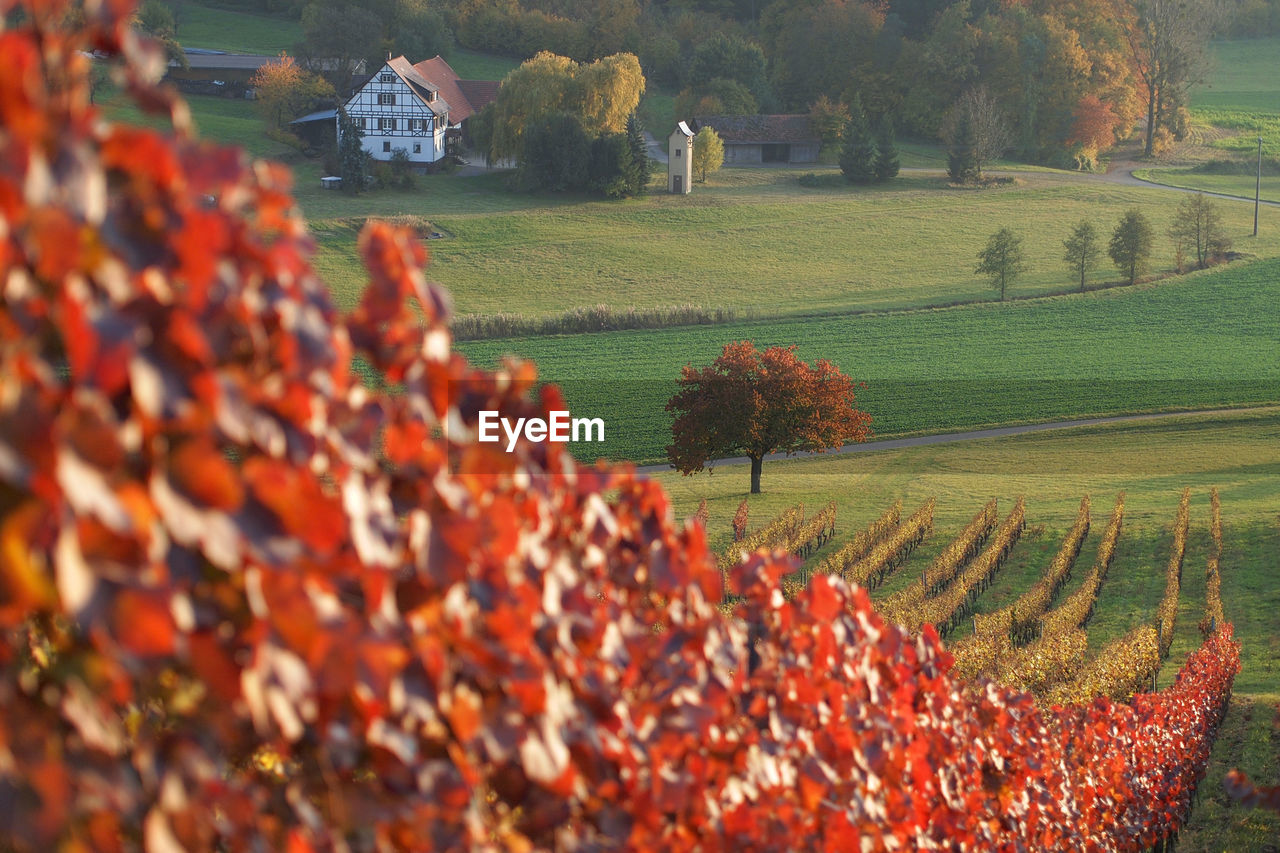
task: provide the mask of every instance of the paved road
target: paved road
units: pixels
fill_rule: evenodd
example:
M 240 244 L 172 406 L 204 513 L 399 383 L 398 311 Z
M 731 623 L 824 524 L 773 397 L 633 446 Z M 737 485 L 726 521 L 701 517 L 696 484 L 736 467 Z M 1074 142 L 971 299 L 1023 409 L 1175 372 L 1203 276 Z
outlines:
M 1106 424 L 1154 420 L 1197 415 L 1224 415 L 1272 410 L 1275 407 L 1257 407 L 1130 415 L 1068 420 L 961 432 L 927 435 L 846 445 L 839 450 L 829 451 L 826 455 L 841 455 L 942 444 Z M 809 453 L 787 454 L 776 453 L 766 456 L 766 461 L 812 457 L 820 454 Z M 713 466 L 744 465 L 749 462 L 748 457 L 733 457 L 713 461 Z M 672 470 L 669 464 L 638 466 L 637 473 L 649 474 Z

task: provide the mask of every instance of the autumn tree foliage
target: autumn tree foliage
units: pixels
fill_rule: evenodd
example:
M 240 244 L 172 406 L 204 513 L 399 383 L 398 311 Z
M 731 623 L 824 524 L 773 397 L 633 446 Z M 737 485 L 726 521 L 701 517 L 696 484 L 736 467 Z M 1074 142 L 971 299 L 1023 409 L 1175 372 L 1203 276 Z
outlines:
M 312 106 L 318 99 L 334 97 L 334 89 L 326 80 L 301 68 L 293 58 L 282 51 L 275 61 L 264 63 L 249 82 L 256 92 L 255 104 L 269 127 L 277 129 Z
M 856 408 L 855 391 L 859 385 L 824 358 L 811 366 L 796 356 L 795 347 L 772 346 L 761 353 L 748 341 L 728 343 L 712 365 L 699 369 L 687 364 L 681 373 L 680 388 L 667 404 L 666 410 L 675 414 L 672 445 L 668 446 L 668 456 L 675 467 L 687 475 L 701 470 L 714 459 L 741 454 L 751 460 L 751 493 L 760 493 L 760 478 L 764 457 L 773 452 L 823 451 L 865 439 L 870 433 L 870 416 Z
M 692 169 L 700 182 L 706 183 L 708 174 L 718 172 L 724 164 L 724 143 L 713 128 L 709 126 L 704 126 L 699 129 L 692 142 Z
M 580 64 L 567 57 L 542 51 L 508 74 L 502 83 L 495 101 L 484 109 L 486 137 L 475 141 L 490 161 L 513 159 L 519 162 L 523 159 L 526 128 L 555 115 L 566 114 L 576 118 L 590 137 L 605 133 L 624 133 L 629 116 L 634 112 L 645 89 L 645 79 L 638 60 L 632 53 L 621 53 L 601 58 L 588 64 Z
M 162 54 L 129 28 L 127 3 L 83 2 L 81 25 L 65 30 L 71 0 L 0 1 L 0 282 L 0 799 L 0 837 L 8 850 L 124 850 L 723 849 L 1138 849 L 1168 840 L 1184 820 L 1239 663 L 1228 624 L 1208 637 L 1170 687 L 1123 704 L 1040 710 L 1027 695 L 990 686 L 960 691 L 932 627 L 913 637 L 877 617 L 865 592 L 822 576 L 787 601 L 778 587 L 791 562 L 757 554 L 729 570 L 731 608 L 700 527 L 677 524 L 663 490 L 625 468 L 579 467 L 555 444 L 518 443 L 512 453 L 475 441 L 479 410 L 530 418 L 563 406 L 553 388 L 532 403 L 535 371 L 525 363 L 479 372 L 451 350 L 445 294 L 424 280 L 425 251 L 406 230 L 373 223 L 358 240 L 370 282 L 354 311 L 340 315 L 307 260 L 312 245 L 289 192 L 288 171 L 194 139 L 183 103 L 156 83 Z M 89 49 L 116 56 L 121 80 L 139 105 L 169 119 L 171 132 L 106 123 L 89 102 Z M 351 366 L 357 361 L 386 380 L 370 389 Z

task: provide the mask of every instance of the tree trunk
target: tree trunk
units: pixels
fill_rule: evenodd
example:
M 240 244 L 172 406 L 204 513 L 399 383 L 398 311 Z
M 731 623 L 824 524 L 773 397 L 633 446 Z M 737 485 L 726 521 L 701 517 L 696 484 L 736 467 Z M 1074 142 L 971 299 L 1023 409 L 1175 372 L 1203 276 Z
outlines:
M 1153 149 L 1156 138 L 1156 88 L 1155 83 L 1148 83 L 1147 88 L 1147 141 L 1142 150 L 1143 154 L 1149 157 Z
M 763 460 L 763 455 L 759 456 L 750 456 L 751 466 L 751 484 L 750 491 L 753 495 L 761 493 L 760 483 Z

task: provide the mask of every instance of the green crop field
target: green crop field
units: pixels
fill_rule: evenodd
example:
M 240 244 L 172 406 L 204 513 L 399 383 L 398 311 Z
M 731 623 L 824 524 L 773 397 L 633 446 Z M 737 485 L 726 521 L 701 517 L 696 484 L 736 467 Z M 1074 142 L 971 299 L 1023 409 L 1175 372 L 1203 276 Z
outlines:
M 708 364 L 728 341 L 750 339 L 758 346 L 795 344 L 804 359 L 828 358 L 847 373 L 870 384 L 859 396 L 880 435 L 941 431 L 1094 414 L 1219 406 L 1280 398 L 1280 261 L 1265 261 L 1195 274 L 1153 285 L 1114 288 L 1078 295 L 941 309 L 851 316 L 750 322 L 718 326 L 461 343 L 459 349 L 483 365 L 508 352 L 537 361 L 543 378 L 562 384 L 571 407 L 578 415 L 603 416 L 612 427 L 605 444 L 582 448 L 582 453 L 646 461 L 661 459 L 670 439 L 669 416 L 662 410 L 685 363 Z
M 992 231 L 1007 224 L 1024 237 L 1030 270 L 1011 287 L 1012 298 L 1073 290 L 1072 275 L 1061 260 L 1062 242 L 1077 221 L 1088 218 L 1105 235 L 1124 210 L 1136 206 L 1149 217 L 1157 235 L 1154 269 L 1172 266 L 1172 244 L 1163 236 L 1178 201 L 1165 191 L 1101 184 L 1075 176 L 1045 172 L 1022 173 L 1015 184 L 983 190 L 950 190 L 942 177 L 912 173 L 881 187 L 857 188 L 837 181 L 815 190 L 800 186 L 796 169 L 727 169 L 688 196 L 656 195 L 618 203 L 560 196 L 552 199 L 508 193 L 499 177 L 428 176 L 413 191 L 371 192 L 355 199 L 320 189 L 316 168 L 299 170 L 298 199 L 317 235 L 320 265 L 333 276 L 336 300 L 350 306 L 358 296 L 359 270 L 351 261 L 356 232 L 367 216 L 420 216 L 448 238 L 432 243 L 431 277 L 449 288 L 459 313 L 510 312 L 542 316 L 600 302 L 621 308 L 691 303 L 770 316 L 897 309 L 990 300 L 998 296 L 988 280 L 975 274 L 976 254 Z M 1262 257 L 1280 254 L 1280 211 L 1266 211 L 1264 236 L 1239 248 Z M 1252 230 L 1252 206 L 1221 202 L 1226 228 L 1238 242 Z M 1104 262 L 1090 276 L 1091 287 L 1117 279 L 1115 268 Z
M 874 597 L 879 599 L 910 582 L 984 502 L 997 496 L 1005 513 L 1018 495 L 1026 495 L 1028 530 L 993 585 L 978 601 L 977 612 L 989 612 L 1010 602 L 1036 580 L 1057 549 L 1085 493 L 1091 495 L 1093 525 L 1069 582 L 1058 599 L 1071 593 L 1095 557 L 1099 538 L 1118 491 L 1126 491 L 1126 516 L 1116 555 L 1088 631 L 1090 649 L 1095 652 L 1139 623 L 1151 622 L 1163 591 L 1174 514 L 1182 487 L 1192 488 L 1191 521 L 1173 649 L 1159 676 L 1159 686 L 1166 686 L 1200 638 L 1196 625 L 1203 613 L 1209 537 L 1209 488 L 1219 488 L 1224 522 L 1224 549 L 1221 567 L 1224 610 L 1242 644 L 1242 671 L 1189 827 L 1179 836 L 1180 850 L 1257 850 L 1280 836 L 1280 816 L 1230 806 L 1220 784 L 1227 770 L 1237 766 L 1261 780 L 1280 781 L 1280 739 L 1273 733 L 1280 654 L 1280 593 L 1274 578 L 1280 552 L 1280 410 L 1272 408 L 1239 415 L 1196 416 L 870 453 L 770 463 L 765 466 L 764 494 L 750 496 L 750 527 L 757 527 L 787 507 L 802 502 L 812 511 L 832 500 L 837 502 L 837 536 L 810 560 L 821 560 L 900 497 L 907 513 L 931 496 L 938 497 L 934 532 Z M 677 517 L 688 517 L 705 498 L 709 509 L 708 533 L 714 550 L 729 544 L 731 517 L 747 490 L 747 468 L 735 466 L 691 477 L 670 473 L 655 476 L 670 493 Z

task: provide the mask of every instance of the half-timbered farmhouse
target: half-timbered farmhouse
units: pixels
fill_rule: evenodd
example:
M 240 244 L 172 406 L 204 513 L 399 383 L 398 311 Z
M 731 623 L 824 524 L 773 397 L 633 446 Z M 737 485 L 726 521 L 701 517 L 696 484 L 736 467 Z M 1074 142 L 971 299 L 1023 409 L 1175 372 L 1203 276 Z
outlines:
M 446 133 L 458 131 L 464 121 L 496 95 L 497 84 L 484 81 L 462 81 L 444 59 L 440 56 L 414 64 L 402 56 L 389 60 L 352 94 L 343 107 L 363 133 L 363 147 L 376 160 L 390 160 L 397 149 L 402 149 L 413 164 L 431 164 L 446 156 Z M 482 103 L 473 103 L 467 92 Z

